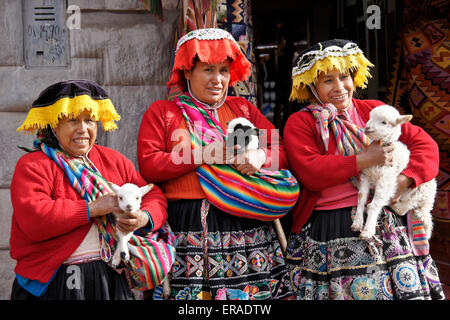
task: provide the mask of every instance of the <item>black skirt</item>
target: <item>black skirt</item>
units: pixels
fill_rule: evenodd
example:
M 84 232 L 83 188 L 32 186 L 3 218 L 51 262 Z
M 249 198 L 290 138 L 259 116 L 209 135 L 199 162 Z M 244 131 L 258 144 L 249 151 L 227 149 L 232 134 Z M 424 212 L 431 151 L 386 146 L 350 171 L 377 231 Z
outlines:
M 245 300 L 260 299 L 282 299 L 293 295 L 286 266 L 279 242 L 272 223 L 232 216 L 211 205 L 206 218 L 208 230 L 204 234 L 201 215 L 203 200 L 182 200 L 168 203 L 168 221 L 177 238 L 176 259 L 171 274 L 172 298 L 193 300 L 198 299 L 214 299 L 218 300 L 239 299 Z
M 115 271 L 104 262 L 100 260 L 86 263 L 67 265 L 61 265 L 52 281 L 51 281 L 47 290 L 43 296 L 37 297 L 33 295 L 20 286 L 16 278 L 13 283 L 11 296 L 11 300 L 134 300 L 134 296 L 128 285 L 125 273 L 120 274 Z
M 429 254 L 418 256 L 414 255 L 407 232 L 405 216 L 400 217 L 387 208 L 383 209 L 379 216 L 376 235 L 377 242 L 361 240 L 358 232 L 351 231 L 353 207 L 333 210 L 313 211 L 310 218 L 299 233 L 293 233 L 289 236 L 286 259 L 293 287 L 299 300 L 366 300 L 445 299 L 435 263 Z

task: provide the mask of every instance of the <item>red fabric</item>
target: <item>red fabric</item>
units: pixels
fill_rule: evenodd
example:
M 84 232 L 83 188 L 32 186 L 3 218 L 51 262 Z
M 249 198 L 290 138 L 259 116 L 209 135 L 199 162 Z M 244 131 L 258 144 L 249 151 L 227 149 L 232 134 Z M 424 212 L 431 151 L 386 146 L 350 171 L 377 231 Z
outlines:
M 18 160 L 11 184 L 11 197 L 13 212 L 10 242 L 10 256 L 17 261 L 15 272 L 27 278 L 47 283 L 57 269 L 75 250 L 80 244 L 91 227 L 92 220 L 88 221 L 88 210 L 86 202 L 71 185 L 65 174 L 56 164 L 41 151 L 37 151 L 23 156 Z M 135 169 L 133 163 L 118 152 L 108 148 L 94 145 L 89 154 L 89 158 L 100 172 L 104 178 L 118 185 L 130 182 L 140 186 L 147 184 Z M 149 212 L 153 221 L 154 229 L 158 229 L 167 218 L 167 203 L 160 189 L 156 186 L 143 197 L 141 208 Z
M 314 118 L 310 112 L 299 111 L 290 116 L 284 128 L 284 138 L 288 152 L 287 156 L 294 175 L 303 186 L 299 201 L 293 211 L 293 219 L 292 232 L 298 233 L 309 217 L 317 201 L 321 190 L 328 187 L 344 183 L 349 180 L 352 176 L 359 175 L 356 162 L 356 156 L 344 156 L 336 154 L 336 143 L 334 137 L 330 137 L 328 152 L 325 152 L 320 136 L 316 129 Z M 402 134 L 399 140 L 407 145 L 411 153 L 410 160 L 407 168 L 402 173 L 414 180 L 413 187 L 428 181 L 437 176 L 439 161 L 439 153 L 437 143 L 422 129 L 407 122 L 402 127 Z M 368 120 L 370 111 L 375 107 L 385 103 L 375 100 L 361 100 L 353 99 L 353 103 L 365 124 Z
M 174 164 L 171 155 L 173 143 L 171 139 L 174 130 L 178 129 L 180 122 L 183 118 L 181 112 L 174 101 L 158 100 L 151 105 L 144 114 L 140 127 L 138 136 L 137 149 L 138 162 L 139 170 L 144 178 L 149 181 L 160 182 L 175 178 L 192 171 L 196 169 L 191 151 L 190 158 L 190 164 Z M 257 127 L 261 129 L 267 129 L 267 134 L 262 136 L 261 144 L 267 144 L 268 148 L 266 150 L 267 161 L 264 167 L 270 167 L 272 163 L 272 151 L 275 147 L 279 147 L 279 167 L 289 169 L 283 142 L 277 133 L 270 131 L 275 128 L 262 114 L 258 109 L 244 98 L 236 97 L 227 97 L 226 102 L 237 117 L 244 117 L 248 119 Z M 183 142 L 190 146 L 190 139 L 188 134 Z M 271 140 L 279 141 L 279 143 L 271 144 Z
M 185 88 L 185 80 L 183 70 L 190 70 L 193 66 L 193 58 L 197 55 L 200 61 L 211 64 L 215 64 L 223 62 L 230 58 L 232 61 L 230 65 L 230 86 L 239 81 L 247 80 L 251 73 L 251 64 L 234 41 L 228 39 L 214 40 L 200 40 L 193 38 L 182 45 L 176 54 L 171 77 L 167 87 L 178 86 L 181 88 Z

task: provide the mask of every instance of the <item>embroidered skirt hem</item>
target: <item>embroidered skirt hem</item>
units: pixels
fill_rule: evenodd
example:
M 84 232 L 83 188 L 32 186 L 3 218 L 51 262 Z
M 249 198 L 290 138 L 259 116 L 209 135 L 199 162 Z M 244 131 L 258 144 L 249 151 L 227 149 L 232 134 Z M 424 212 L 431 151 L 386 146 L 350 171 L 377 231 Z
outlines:
M 367 241 L 359 239 L 359 232 L 351 231 L 352 217 L 352 207 L 334 210 L 314 211 L 300 233 L 290 235 L 288 241 L 286 260 L 293 288 L 299 300 L 371 300 L 418 299 L 422 300 L 445 299 L 435 263 L 430 255 L 414 256 L 407 233 L 405 217 L 400 217 L 385 207 L 380 215 L 377 226 L 376 241 Z

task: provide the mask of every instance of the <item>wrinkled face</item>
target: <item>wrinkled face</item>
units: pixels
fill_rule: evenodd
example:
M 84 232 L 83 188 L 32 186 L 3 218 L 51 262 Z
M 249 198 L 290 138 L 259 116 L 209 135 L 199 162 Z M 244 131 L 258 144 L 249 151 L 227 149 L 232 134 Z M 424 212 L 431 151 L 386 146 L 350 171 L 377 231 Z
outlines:
M 330 103 L 334 105 L 338 110 L 344 110 L 350 103 L 352 98 L 353 90 L 353 80 L 350 73 L 341 73 L 336 70 L 325 73 L 322 72 L 319 76 L 315 86 L 318 94 L 323 103 Z
M 191 70 L 184 71 L 185 78 L 190 81 L 190 87 L 192 92 L 197 99 L 211 106 L 220 101 L 228 89 L 228 85 L 230 80 L 230 63 L 226 61 L 216 64 L 210 64 L 199 61 L 195 65 Z
M 70 156 L 81 156 L 87 153 L 96 141 L 97 133 L 97 123 L 91 116 L 89 111 L 83 111 L 78 117 L 74 118 L 65 117 L 61 118 L 57 126 L 54 130 L 60 145 Z

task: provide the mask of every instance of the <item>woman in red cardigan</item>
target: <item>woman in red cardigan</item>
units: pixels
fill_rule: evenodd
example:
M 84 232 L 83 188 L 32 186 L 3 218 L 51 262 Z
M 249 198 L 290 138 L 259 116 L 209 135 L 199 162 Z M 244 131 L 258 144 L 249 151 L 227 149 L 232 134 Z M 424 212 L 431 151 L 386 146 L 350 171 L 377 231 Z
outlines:
M 392 147 L 369 142 L 362 130 L 368 120 L 370 110 L 384 103 L 374 100 L 360 100 L 352 98 L 355 87 L 365 87 L 369 73 L 368 68 L 372 66 L 354 42 L 339 39 L 321 42 L 304 51 L 297 60 L 293 70 L 293 86 L 290 99 L 309 101 L 310 105 L 290 117 L 285 125 L 284 136 L 288 158 L 292 172 L 303 186 L 300 198 L 293 212 L 293 225 L 289 239 L 286 258 L 293 286 L 299 299 L 443 299 L 443 294 L 436 267 L 427 250 L 427 244 L 411 241 L 411 220 L 398 216 L 387 206 L 380 215 L 376 236 L 369 241 L 361 240 L 358 232 L 351 231 L 352 215 L 357 204 L 358 191 L 357 184 L 359 173 L 362 169 L 375 165 L 389 165 L 392 160 Z M 394 202 L 406 188 L 413 188 L 434 178 L 438 172 L 438 148 L 434 140 L 419 127 L 407 123 L 402 126 L 400 141 L 406 144 L 411 152 L 409 165 L 398 178 L 398 190 Z
M 168 221 L 178 240 L 176 250 L 177 258 L 171 273 L 172 299 L 279 299 L 292 296 L 288 275 L 278 240 L 271 223 L 229 215 L 208 202 L 195 169 L 202 164 L 225 163 L 230 159 L 222 142 L 213 142 L 203 148 L 192 148 L 188 125 L 179 106 L 175 101 L 156 101 L 148 108 L 142 120 L 138 137 L 138 161 L 140 172 L 146 180 L 159 182 L 168 203 Z M 211 28 L 192 31 L 181 38 L 178 42 L 172 75 L 168 85 L 184 90 L 183 101 L 187 100 L 218 121 L 222 128 L 226 128 L 228 122 L 237 117 L 246 117 L 258 128 L 267 130 L 258 149 L 244 153 L 245 161 L 235 161 L 236 170 L 249 175 L 264 167 L 287 167 L 284 147 L 272 125 L 256 107 L 243 98 L 227 96 L 228 86 L 238 81 L 246 79 L 250 73 L 250 64 L 231 35 L 224 30 Z
M 95 144 L 97 133 L 97 122 L 101 121 L 105 130 L 112 130 L 116 128 L 114 121 L 120 118 L 104 89 L 94 82 L 86 80 L 70 80 L 55 84 L 45 89 L 33 104 L 24 122 L 18 131 L 23 130 L 28 133 L 38 132 L 33 149 L 25 149 L 30 152 L 19 159 L 15 169 L 11 185 L 11 198 L 13 210 L 10 244 L 10 256 L 17 261 L 15 269 L 16 278 L 13 284 L 11 299 L 16 300 L 128 300 L 134 298 L 122 265 L 115 270 L 109 263 L 113 248 L 108 245 L 97 222 L 102 217 L 114 212 L 122 215 L 116 221 L 118 228 L 126 233 L 145 227 L 147 231 L 159 229 L 167 217 L 167 203 L 160 189 L 155 187 L 142 198 L 141 210 L 133 214 L 125 214 L 118 206 L 117 198 L 114 192 L 107 193 L 106 182 L 98 179 L 99 174 L 104 179 L 115 184 L 133 183 L 139 186 L 148 184 L 136 170 L 132 162 L 118 152 Z

